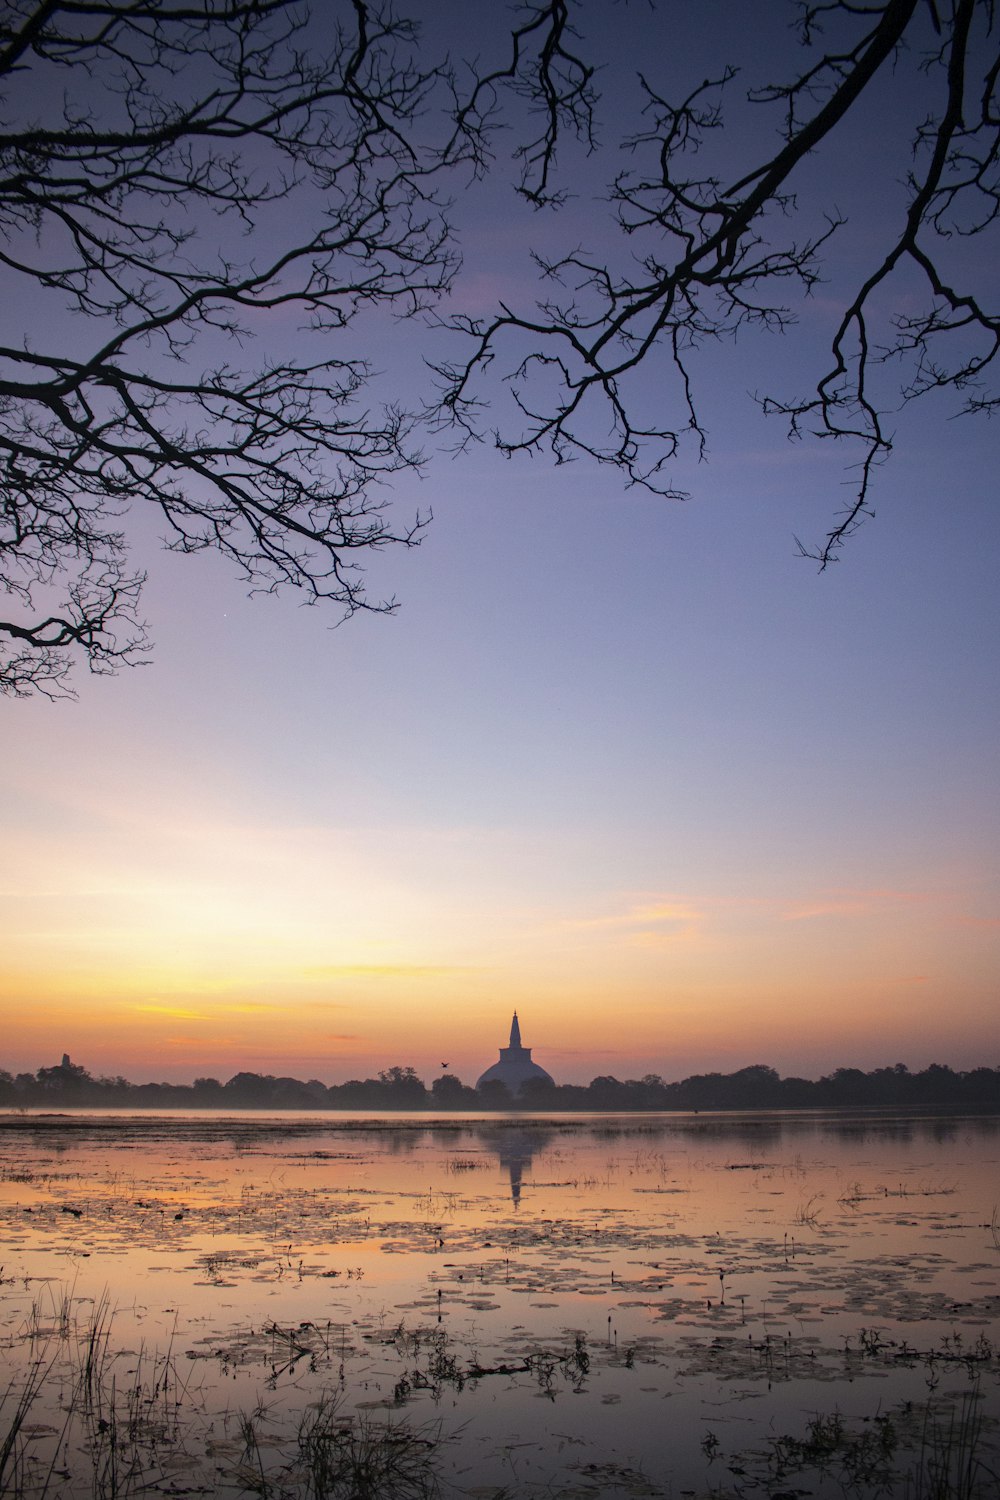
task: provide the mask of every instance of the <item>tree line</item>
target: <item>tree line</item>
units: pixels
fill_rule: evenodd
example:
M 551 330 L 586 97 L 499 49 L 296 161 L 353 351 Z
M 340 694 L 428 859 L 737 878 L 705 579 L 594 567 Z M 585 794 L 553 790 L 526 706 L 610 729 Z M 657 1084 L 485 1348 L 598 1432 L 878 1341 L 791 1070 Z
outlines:
M 122 1077 L 95 1076 L 66 1057 L 61 1064 L 15 1075 L 0 1069 L 0 1108 L 184 1108 L 207 1109 L 430 1110 L 617 1111 L 838 1108 L 842 1107 L 1000 1109 L 1000 1068 L 979 1067 L 965 1072 L 937 1063 L 914 1073 L 901 1063 L 868 1071 L 843 1066 L 817 1080 L 782 1076 L 772 1067 L 758 1063 L 727 1074 L 707 1072 L 669 1083 L 656 1073 L 625 1081 L 603 1074 L 584 1086 L 531 1080 L 515 1098 L 502 1082 L 490 1081 L 477 1090 L 446 1072 L 427 1085 L 412 1067 L 394 1066 L 378 1072 L 377 1076 L 335 1084 L 243 1071 L 223 1082 L 213 1077 L 197 1077 L 192 1084 L 133 1083 Z

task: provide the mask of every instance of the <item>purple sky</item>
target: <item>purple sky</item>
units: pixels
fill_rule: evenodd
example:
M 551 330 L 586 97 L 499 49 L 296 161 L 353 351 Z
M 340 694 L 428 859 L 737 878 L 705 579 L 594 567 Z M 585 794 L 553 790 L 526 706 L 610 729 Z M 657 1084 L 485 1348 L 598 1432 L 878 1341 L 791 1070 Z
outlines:
M 136 518 L 155 664 L 110 680 L 78 679 L 79 701 L 3 703 L 5 858 L 0 1067 L 35 1068 L 67 1051 L 94 1071 L 179 1079 L 251 1069 L 339 1080 L 399 1061 L 433 1077 L 442 1058 L 468 1080 L 492 1060 L 516 1005 L 534 1055 L 559 1081 L 737 1067 L 759 1061 L 811 1075 L 841 1065 L 998 1065 L 997 543 L 995 431 L 932 398 L 893 417 L 897 449 L 877 477 L 876 514 L 824 575 L 795 555 L 794 536 L 818 540 L 847 495 L 843 453 L 810 438 L 792 446 L 752 401 L 754 390 L 798 394 L 819 374 L 842 291 L 879 249 L 894 211 L 915 74 L 900 67 L 844 129 L 844 150 L 812 162 L 800 185 L 807 213 L 831 205 L 855 214 L 821 286 L 788 336 L 706 348 L 698 366 L 710 461 L 684 453 L 670 477 L 693 496 L 685 505 L 626 488 L 616 472 L 525 458 L 506 462 L 486 443 L 455 459 L 429 438 L 426 474 L 400 478 L 390 496 L 401 517 L 430 506 L 435 519 L 421 548 L 371 559 L 371 591 L 400 597 L 395 617 L 358 617 L 342 627 L 289 599 L 249 601 L 222 561 L 160 554 L 152 521 Z M 632 100 L 634 68 L 664 69 L 664 89 L 741 50 L 753 81 L 791 66 L 785 25 L 734 3 L 686 8 L 598 7 L 592 43 L 609 64 L 601 156 L 566 147 L 563 166 L 578 195 L 560 215 L 533 214 L 510 191 L 502 137 L 496 179 L 463 192 L 456 212 L 466 262 L 453 306 L 486 316 L 499 296 L 532 303 L 531 246 L 611 244 L 601 186 Z M 383 373 L 378 389 L 417 399 L 421 356 L 442 349 L 442 334 L 380 322 L 356 328 Z M 670 390 L 655 360 L 638 376 L 636 399 L 655 408 Z M 453 8 L 431 7 L 430 40 L 450 30 Z M 989 266 L 985 240 L 967 254 Z

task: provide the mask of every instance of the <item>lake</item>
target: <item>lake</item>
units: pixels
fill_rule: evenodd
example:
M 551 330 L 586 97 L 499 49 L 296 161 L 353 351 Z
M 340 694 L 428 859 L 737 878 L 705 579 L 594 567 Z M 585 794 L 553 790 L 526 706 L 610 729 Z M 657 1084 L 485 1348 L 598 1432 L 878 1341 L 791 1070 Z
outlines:
M 0 1336 L 9 1382 L 0 1377 L 0 1492 L 14 1496 L 209 1495 L 411 1497 L 769 1496 L 773 1498 L 898 1495 L 921 1500 L 1000 1494 L 1000 1118 L 822 1114 L 426 1117 L 93 1114 L 0 1116 Z

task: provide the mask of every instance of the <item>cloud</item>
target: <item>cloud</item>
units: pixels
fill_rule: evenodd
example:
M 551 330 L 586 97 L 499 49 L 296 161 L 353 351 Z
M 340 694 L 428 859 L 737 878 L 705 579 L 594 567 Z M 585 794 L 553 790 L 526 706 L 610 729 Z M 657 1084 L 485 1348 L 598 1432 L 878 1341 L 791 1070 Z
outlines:
M 222 1002 L 213 1004 L 210 1012 L 188 1008 L 180 1004 L 152 1000 L 132 1004 L 128 1009 L 140 1013 L 165 1016 L 174 1019 L 202 1021 L 214 1021 L 240 1015 L 258 1015 L 276 1012 L 282 1008 L 271 1004 L 255 1002 Z
M 133 1004 L 130 1009 L 138 1013 L 156 1015 L 176 1020 L 183 1020 L 207 1022 L 213 1019 L 211 1015 L 174 1005 L 153 1002 Z
M 419 979 L 458 976 L 477 971 L 478 966 L 461 966 L 381 963 L 377 964 L 344 964 L 310 967 L 301 971 L 307 978 L 363 978 Z
M 599 1057 L 623 1057 L 630 1058 L 634 1055 L 632 1051 L 621 1048 L 595 1046 L 585 1048 L 578 1048 L 562 1046 L 546 1046 L 544 1050 L 547 1057 L 551 1059 L 568 1059 L 580 1057 L 588 1059 Z
M 916 904 L 928 899 L 923 892 L 911 892 L 877 888 L 870 890 L 856 890 L 834 891 L 809 901 L 793 905 L 781 913 L 781 921 L 798 921 L 829 917 L 876 915 L 894 907 Z
M 567 919 L 561 925 L 580 930 L 610 928 L 627 928 L 641 925 L 689 922 L 701 920 L 705 914 L 687 903 L 664 899 L 659 899 L 647 904 L 635 905 L 625 911 L 598 917 Z
M 667 946 L 692 936 L 696 929 L 695 923 L 681 926 L 673 926 L 669 929 L 659 928 L 646 928 L 638 929 L 631 933 L 628 940 L 632 946 L 647 949 L 653 949 Z
M 633 947 L 654 948 L 692 939 L 707 917 L 707 913 L 689 902 L 666 896 L 655 896 L 634 902 L 624 910 L 595 917 L 566 919 L 560 925 L 571 930 L 618 933 Z

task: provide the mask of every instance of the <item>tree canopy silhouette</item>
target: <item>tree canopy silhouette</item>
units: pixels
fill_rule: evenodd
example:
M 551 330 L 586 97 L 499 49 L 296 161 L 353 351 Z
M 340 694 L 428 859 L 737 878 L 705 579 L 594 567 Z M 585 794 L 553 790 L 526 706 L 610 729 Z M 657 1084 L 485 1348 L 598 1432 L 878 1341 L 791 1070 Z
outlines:
M 817 1080 L 781 1076 L 770 1065 L 749 1065 L 731 1074 L 707 1073 L 669 1082 L 657 1074 L 623 1080 L 603 1074 L 584 1086 L 534 1081 L 514 1096 L 501 1080 L 489 1080 L 478 1089 L 447 1073 L 434 1080 L 429 1091 L 411 1066 L 394 1065 L 374 1077 L 327 1085 L 321 1081 L 240 1071 L 223 1084 L 216 1078 L 196 1078 L 192 1085 L 172 1083 L 132 1083 L 122 1077 L 95 1077 L 65 1056 L 61 1064 L 14 1075 L 0 1067 L 0 1108 L 47 1107 L 60 1103 L 70 1107 L 242 1109 L 491 1110 L 545 1111 L 750 1110 L 832 1108 L 997 1110 L 1000 1099 L 1000 1068 L 983 1067 L 959 1071 L 937 1063 L 912 1074 L 903 1063 L 871 1070 L 842 1067 Z
M 796 299 L 815 289 L 843 223 L 835 202 L 801 211 L 796 194 L 803 173 L 854 148 L 842 127 L 895 69 L 910 116 L 900 213 L 880 205 L 867 237 L 869 258 L 843 296 L 828 359 L 810 393 L 760 396 L 791 428 L 846 442 L 859 471 L 850 502 L 812 554 L 824 567 L 871 509 L 874 470 L 891 448 L 890 410 L 932 392 L 955 397 L 954 410 L 991 413 L 1000 324 L 988 247 L 1000 206 L 998 60 L 992 0 L 802 0 L 791 4 L 799 50 L 774 58 L 777 75 L 744 85 L 721 40 L 717 70 L 672 101 L 656 74 L 656 47 L 633 59 L 639 116 L 623 126 L 619 97 L 603 119 L 598 58 L 587 55 L 588 0 L 529 0 L 476 63 L 435 58 L 414 22 L 368 0 L 340 0 L 311 14 L 301 0 L 12 0 L 0 21 L 0 245 L 7 332 L 0 350 L 0 576 L 10 607 L 0 626 L 0 690 L 59 693 L 76 658 L 100 673 L 145 657 L 141 568 L 130 559 L 130 511 L 150 510 L 176 552 L 219 551 L 255 590 L 291 589 L 345 611 L 393 607 L 366 594 L 358 558 L 374 549 L 418 541 L 424 517 L 396 527 L 385 514 L 382 481 L 419 463 L 419 419 L 454 430 L 460 444 L 487 436 L 499 387 L 513 403 L 497 414 L 493 438 L 505 455 L 546 450 L 559 462 L 585 455 L 658 492 L 675 495 L 667 470 L 687 438 L 704 450 L 695 358 L 701 346 L 757 329 L 787 331 Z M 417 394 L 379 405 L 368 388 L 372 366 L 352 328 L 360 314 L 424 314 L 446 296 L 457 272 L 455 172 L 499 172 L 498 140 L 513 148 L 515 190 L 539 211 L 558 213 L 575 193 L 611 201 L 617 241 L 537 260 L 552 291 L 538 304 L 437 316 L 456 338 L 454 357 L 433 360 L 441 385 L 436 405 Z M 725 106 L 737 89 L 780 134 L 727 130 Z M 562 181 L 560 154 L 571 140 L 586 160 Z

